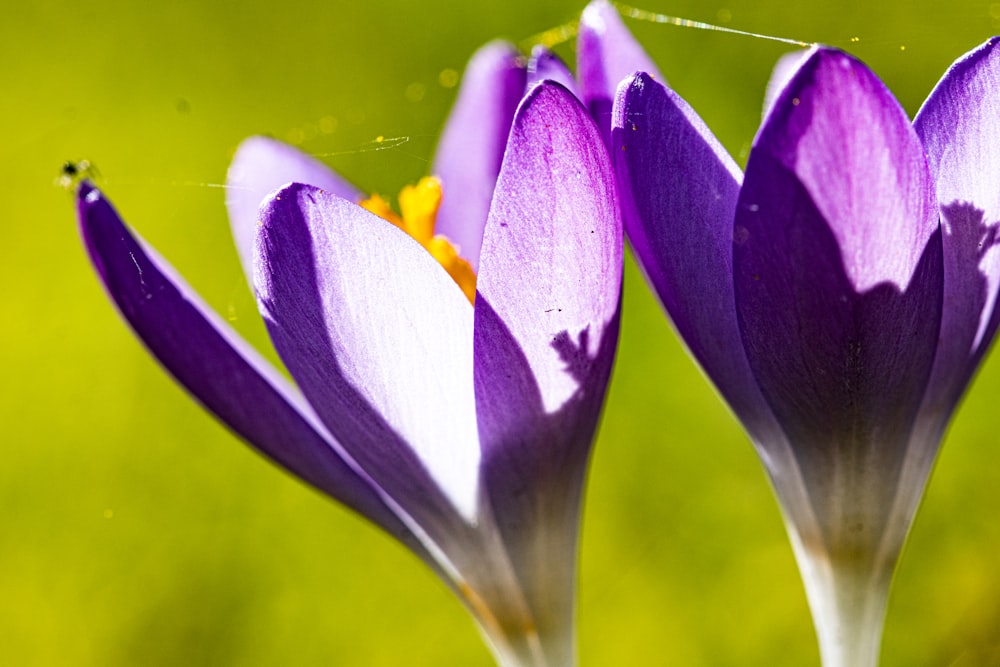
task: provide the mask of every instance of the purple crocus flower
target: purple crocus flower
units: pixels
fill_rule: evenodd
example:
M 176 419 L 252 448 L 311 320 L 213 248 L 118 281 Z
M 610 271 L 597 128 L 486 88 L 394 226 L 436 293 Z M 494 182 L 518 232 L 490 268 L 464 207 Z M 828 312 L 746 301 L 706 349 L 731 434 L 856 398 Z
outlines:
M 523 98 L 527 74 L 502 47 L 493 45 L 473 63 L 441 145 L 435 170 L 444 193 L 437 229 L 457 238 L 477 274 L 474 304 L 417 238 L 357 205 L 360 196 L 350 185 L 314 160 L 278 142 L 256 137 L 242 145 L 230 173 L 230 209 L 235 239 L 273 342 L 297 389 L 238 337 L 156 254 L 127 228 L 102 193 L 86 180 L 77 188 L 78 213 L 86 248 L 113 301 L 147 347 L 191 394 L 249 444 L 300 478 L 371 520 L 409 547 L 443 578 L 473 614 L 500 665 L 574 665 L 573 621 L 579 510 L 586 465 L 611 369 L 618 333 L 621 288 L 622 234 L 612 169 L 599 132 L 577 98 L 556 82 L 539 82 Z M 420 219 L 433 225 L 436 200 Z
M 626 230 L 639 262 L 689 349 L 746 428 L 764 462 L 782 506 L 814 615 L 824 664 L 833 667 L 876 665 L 890 580 L 948 422 L 996 332 L 998 321 L 1000 186 L 1000 52 L 996 38 L 958 60 L 941 80 L 912 124 L 890 92 L 865 65 L 837 49 L 818 47 L 780 68 L 773 97 L 743 173 L 682 98 L 641 72 L 621 83 L 613 110 L 613 146 Z

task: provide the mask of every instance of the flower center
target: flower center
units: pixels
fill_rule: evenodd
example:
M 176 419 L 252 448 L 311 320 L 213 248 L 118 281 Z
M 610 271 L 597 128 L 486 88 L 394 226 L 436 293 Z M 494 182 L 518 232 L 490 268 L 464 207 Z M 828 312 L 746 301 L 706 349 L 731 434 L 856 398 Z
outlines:
M 441 180 L 431 176 L 422 178 L 416 185 L 406 185 L 398 196 L 400 214 L 395 213 L 387 201 L 376 193 L 359 203 L 362 207 L 397 226 L 417 241 L 436 259 L 463 291 L 470 303 L 474 303 L 476 290 L 476 275 L 469 262 L 459 256 L 459 249 L 446 236 L 433 234 L 442 195 Z

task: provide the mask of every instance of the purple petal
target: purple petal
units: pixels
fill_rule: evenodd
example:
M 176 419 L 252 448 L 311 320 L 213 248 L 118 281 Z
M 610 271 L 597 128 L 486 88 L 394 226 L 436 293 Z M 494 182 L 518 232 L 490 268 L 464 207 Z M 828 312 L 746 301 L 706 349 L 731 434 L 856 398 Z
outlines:
M 421 525 L 432 529 L 435 521 L 455 519 L 457 510 L 471 522 L 476 512 L 479 454 L 472 383 L 472 309 L 466 297 L 430 254 L 401 230 L 350 202 L 309 186 L 295 184 L 276 193 L 262 206 L 255 283 L 259 304 L 279 354 L 322 420 L 358 464 Z
M 595 145 L 596 129 L 572 94 L 558 84 L 546 81 L 531 91 L 518 111 L 492 208 L 483 247 L 483 266 L 479 279 L 476 306 L 476 373 L 489 361 L 495 342 L 479 325 L 488 310 L 501 321 L 528 364 L 544 414 L 556 413 L 592 380 L 592 361 L 609 326 L 613 329 L 620 296 L 622 245 L 613 175 L 606 155 Z M 531 423 L 507 409 L 506 377 L 492 377 L 487 387 L 477 380 L 477 391 L 487 392 L 479 397 L 480 431 L 487 434 L 486 442 L 507 442 L 510 438 L 496 437 L 495 429 L 531 432 Z
M 111 298 L 147 348 L 196 399 L 250 445 L 297 476 L 386 529 L 430 563 L 434 563 L 397 516 L 386 506 L 375 487 L 342 459 L 336 445 L 299 394 L 200 299 L 169 267 L 133 236 L 100 191 L 84 181 L 77 194 L 81 232 L 89 254 Z
M 820 48 L 800 67 L 775 104 L 751 151 L 736 216 L 734 266 L 737 313 L 748 358 L 763 392 L 795 447 L 807 486 L 816 497 L 820 524 L 848 531 L 857 506 L 880 511 L 890 506 L 906 445 L 933 361 L 941 310 L 942 258 L 933 191 L 919 142 L 902 109 L 878 79 L 863 64 L 840 52 Z M 853 540 L 877 544 L 884 519 L 859 521 Z
M 613 147 L 626 232 L 638 260 L 683 340 L 753 437 L 761 446 L 773 447 L 780 431 L 761 395 L 746 358 L 735 314 L 731 262 L 733 223 L 742 174 L 729 155 L 685 101 L 644 73 L 636 75 L 622 83 L 614 108 Z
M 494 512 L 516 568 L 540 617 L 547 615 L 536 607 L 572 600 L 573 568 L 564 565 L 574 561 L 578 506 L 584 468 L 611 368 L 618 333 L 623 243 L 611 166 L 599 132 L 580 103 L 561 85 L 546 81 L 528 93 L 515 119 L 486 230 L 475 310 L 475 389 L 487 484 Z M 539 591 L 566 590 L 568 594 L 547 596 Z
M 957 61 L 934 89 L 914 122 L 914 126 L 924 145 L 932 177 L 935 181 L 942 219 L 944 255 L 944 305 L 939 346 L 924 408 L 937 422 L 934 432 L 940 437 L 957 403 L 994 338 L 1000 318 L 996 302 L 1000 285 L 1000 154 L 995 148 L 1000 144 L 1000 39 L 994 38 Z
M 577 45 L 577 70 L 582 100 L 600 128 L 606 144 L 610 147 L 612 106 L 620 81 L 637 71 L 641 71 L 666 84 L 656 66 L 623 23 L 617 9 L 607 0 L 593 0 L 583 11 L 580 22 Z
M 513 46 L 502 42 L 493 42 L 481 48 L 471 59 L 464 74 L 458 97 L 438 145 L 432 173 L 440 177 L 443 184 L 443 197 L 437 218 L 437 232 L 446 236 L 459 247 L 460 253 L 477 270 L 483 233 L 512 118 L 525 89 L 526 72 L 523 60 Z
M 544 80 L 556 81 L 575 94 L 576 83 L 572 74 L 564 62 L 556 55 L 544 46 L 536 45 L 533 49 L 527 65 L 527 71 L 526 92 L 536 84 Z
M 358 201 L 361 196 L 359 191 L 321 162 L 291 146 L 267 137 L 257 136 L 243 140 L 233 159 L 227 175 L 226 202 L 235 243 L 248 280 L 252 285 L 254 246 L 260 205 L 265 197 L 282 186 L 294 182 L 310 184 L 352 201 Z

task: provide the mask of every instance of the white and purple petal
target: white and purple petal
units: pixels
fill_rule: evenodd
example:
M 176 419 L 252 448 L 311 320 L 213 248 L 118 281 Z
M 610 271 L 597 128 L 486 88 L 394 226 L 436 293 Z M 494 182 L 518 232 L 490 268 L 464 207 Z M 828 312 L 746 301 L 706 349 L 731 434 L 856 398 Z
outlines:
M 957 60 L 931 93 L 913 124 L 923 143 L 940 207 L 944 253 L 944 305 L 939 345 L 922 416 L 931 422 L 920 425 L 921 435 L 937 444 L 951 415 L 996 334 L 1000 316 L 997 293 L 1000 288 L 1000 152 L 995 148 L 1000 145 L 1000 39 L 994 38 Z
M 776 63 L 766 86 L 762 115 L 765 117 L 786 86 L 791 80 L 798 69 L 812 52 L 804 49 L 787 53 L 781 56 Z
M 255 284 L 260 309 L 280 356 L 322 421 L 363 469 L 422 525 L 460 515 L 473 524 L 477 513 L 479 457 L 475 410 L 472 392 L 472 307 L 459 288 L 427 251 L 397 227 L 346 200 L 306 185 L 294 184 L 275 193 L 262 207 L 257 249 Z

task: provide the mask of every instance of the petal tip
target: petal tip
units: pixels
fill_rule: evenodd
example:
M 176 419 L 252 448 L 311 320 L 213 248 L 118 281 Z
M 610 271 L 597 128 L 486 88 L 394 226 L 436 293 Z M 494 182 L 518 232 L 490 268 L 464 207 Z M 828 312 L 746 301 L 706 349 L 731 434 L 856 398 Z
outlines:
M 608 12 L 617 12 L 608 0 L 591 0 L 584 9 L 581 15 L 580 23 L 581 27 L 588 28 L 600 34 L 604 32 L 606 28 L 606 19 Z
M 470 58 L 465 69 L 470 70 L 478 68 L 504 67 L 521 69 L 524 65 L 524 58 L 516 46 L 506 40 L 495 39 L 488 42 L 476 50 Z
M 579 105 L 576 96 L 561 83 L 550 79 L 540 81 L 529 90 L 522 101 L 519 115 L 539 104 L 544 105 L 550 104 L 565 105 Z
M 96 199 L 101 197 L 101 191 L 90 181 L 86 179 L 80 181 L 76 189 L 75 198 L 80 205 L 87 203 L 93 203 Z
M 271 213 L 278 209 L 288 206 L 290 202 L 299 202 L 304 194 L 311 195 L 323 191 L 322 189 L 312 185 L 296 182 L 291 182 L 281 186 L 266 196 L 261 202 L 258 226 L 265 226 Z
M 661 85 L 656 81 L 654 76 L 644 71 L 638 70 L 624 78 L 618 88 L 625 89 L 640 92 L 644 90 L 647 86 L 654 85 Z

